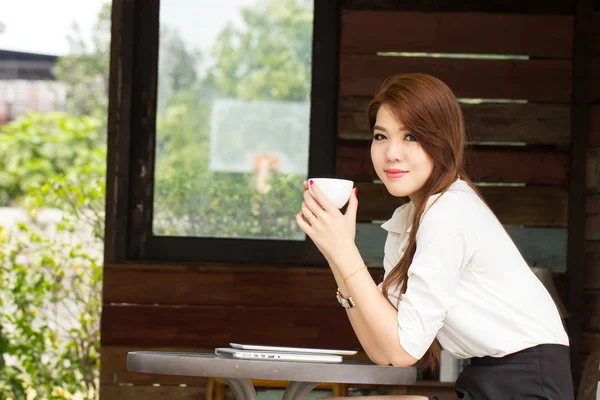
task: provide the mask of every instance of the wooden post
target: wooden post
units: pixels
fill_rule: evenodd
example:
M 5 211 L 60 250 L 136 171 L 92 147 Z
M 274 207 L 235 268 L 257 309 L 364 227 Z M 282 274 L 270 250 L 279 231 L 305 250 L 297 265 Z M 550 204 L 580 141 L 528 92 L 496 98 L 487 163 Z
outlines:
M 110 78 L 108 116 L 106 200 L 105 211 L 105 240 L 104 263 L 123 262 L 126 258 L 126 249 L 128 230 L 128 195 L 130 163 L 130 118 L 133 64 L 133 38 L 134 0 L 113 0 L 112 11 Z
M 578 382 L 580 376 L 579 365 L 579 341 L 581 333 L 581 321 L 583 290 L 582 273 L 585 261 L 585 250 L 584 246 L 585 232 L 585 185 L 586 179 L 585 172 L 587 139 L 590 123 L 589 87 L 591 86 L 591 47 L 593 23 L 594 0 L 577 0 L 575 14 L 575 24 L 573 41 L 571 115 L 571 142 L 570 157 L 571 163 L 569 185 L 568 227 L 567 256 L 567 272 L 569 279 L 568 307 L 570 316 L 567 323 L 569 335 L 571 340 L 571 364 L 574 382 Z

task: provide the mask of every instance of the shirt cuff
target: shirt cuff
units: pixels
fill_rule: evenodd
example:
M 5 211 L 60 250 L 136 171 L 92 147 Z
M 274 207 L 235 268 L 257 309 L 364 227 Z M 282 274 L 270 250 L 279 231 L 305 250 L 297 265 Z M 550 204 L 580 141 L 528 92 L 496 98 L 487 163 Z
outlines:
M 444 325 L 440 322 L 432 329 L 427 330 L 422 328 L 422 324 L 416 311 L 410 309 L 410 307 L 403 307 L 401 305 L 398 311 L 399 335 L 399 340 L 402 347 L 406 352 L 416 359 L 421 359 L 433 342 L 439 329 Z

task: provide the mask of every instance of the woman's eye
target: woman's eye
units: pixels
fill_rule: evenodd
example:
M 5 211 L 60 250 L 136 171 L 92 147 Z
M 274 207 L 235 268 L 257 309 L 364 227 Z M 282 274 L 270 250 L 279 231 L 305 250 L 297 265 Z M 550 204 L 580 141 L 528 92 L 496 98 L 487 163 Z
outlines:
M 376 140 L 376 141 L 385 139 L 385 136 L 381 134 L 374 134 L 374 140 Z
M 416 141 L 416 138 L 411 134 L 406 134 L 405 136 L 405 140 L 410 141 Z

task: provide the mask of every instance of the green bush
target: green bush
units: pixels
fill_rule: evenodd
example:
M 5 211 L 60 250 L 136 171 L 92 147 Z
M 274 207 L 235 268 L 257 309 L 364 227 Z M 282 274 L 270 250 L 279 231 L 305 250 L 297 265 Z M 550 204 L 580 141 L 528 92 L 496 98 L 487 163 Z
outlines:
M 99 327 L 101 307 L 102 252 L 104 225 L 105 169 L 106 150 L 98 143 L 97 132 L 98 120 L 87 117 L 70 117 L 63 114 L 39 114 L 31 113 L 3 127 L 0 137 L 0 157 L 7 167 L 1 172 L 0 193 L 11 202 L 27 208 L 31 221 L 13 226 L 0 227 L 0 399 L 97 399 L 99 368 Z M 40 224 L 41 215 L 50 211 L 62 217 L 56 223 Z
M 60 113 L 28 113 L 7 124 L 0 126 L 0 163 L 3 167 L 0 171 L 0 205 L 18 204 L 31 188 L 38 188 L 55 175 L 60 174 L 70 177 L 79 173 L 86 168 L 105 169 L 106 155 L 104 148 L 100 143 L 98 128 L 101 124 L 97 118 L 89 117 L 73 117 Z
M 0 325 L 1 329 L 0 344 L 0 399 L 96 399 L 98 390 L 102 272 L 102 239 L 104 220 L 99 208 L 104 201 L 104 184 L 92 174 L 82 174 L 75 178 L 59 175 L 47 182 L 42 189 L 27 198 L 33 222 L 28 224 L 21 223 L 14 229 L 0 228 Z M 43 228 L 35 222 L 46 200 L 61 205 L 62 217 L 60 223 Z
M 154 209 L 154 233 L 161 235 L 180 235 L 209 237 L 290 238 L 302 240 L 304 235 L 295 222 L 295 216 L 302 204 L 302 178 L 296 175 L 286 174 L 273 174 L 267 184 L 268 192 L 262 193 L 256 188 L 255 177 L 251 174 L 233 174 L 206 172 L 201 174 L 188 175 L 178 174 L 156 181 Z

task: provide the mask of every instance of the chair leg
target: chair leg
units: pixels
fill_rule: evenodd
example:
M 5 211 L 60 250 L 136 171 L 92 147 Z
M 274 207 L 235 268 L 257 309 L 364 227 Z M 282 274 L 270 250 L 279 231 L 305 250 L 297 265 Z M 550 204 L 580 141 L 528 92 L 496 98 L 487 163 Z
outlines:
M 215 383 L 213 378 L 209 378 L 207 383 L 206 388 L 205 400 L 214 400 L 213 394 L 214 396 Z
M 221 384 L 217 382 L 215 385 L 215 395 L 214 400 L 224 400 L 224 385 Z
M 317 386 L 320 382 L 291 382 L 286 389 L 283 395 L 282 400 L 303 400 L 310 391 Z

